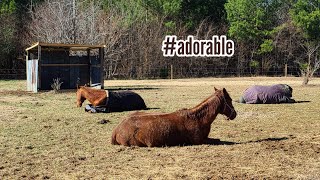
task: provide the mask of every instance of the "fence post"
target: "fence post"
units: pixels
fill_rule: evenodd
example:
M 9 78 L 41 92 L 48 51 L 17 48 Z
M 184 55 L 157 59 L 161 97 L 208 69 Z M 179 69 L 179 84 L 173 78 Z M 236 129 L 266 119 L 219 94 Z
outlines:
M 287 77 L 287 64 L 285 64 L 285 70 L 284 68 L 285 77 Z
M 173 78 L 173 65 L 171 63 L 170 67 L 170 71 L 171 81 Z

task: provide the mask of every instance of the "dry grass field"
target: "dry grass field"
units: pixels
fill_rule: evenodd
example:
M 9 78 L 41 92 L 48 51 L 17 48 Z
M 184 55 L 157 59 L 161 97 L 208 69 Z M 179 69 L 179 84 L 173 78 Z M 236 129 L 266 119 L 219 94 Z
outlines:
M 237 100 L 244 90 L 254 84 L 267 85 L 278 83 L 286 83 L 293 87 L 293 97 L 302 103 L 291 104 L 261 105 L 249 105 L 232 102 L 238 114 L 236 120 L 228 121 L 220 114 L 213 123 L 209 137 L 221 139 L 221 145 L 208 145 L 150 148 L 115 146 L 110 144 L 112 130 L 129 112 L 102 114 L 92 114 L 84 112 L 84 108 L 76 108 L 76 100 L 75 91 L 65 91 L 61 93 L 43 92 L 36 94 L 26 92 L 26 81 L 0 81 L 0 179 L 222 179 L 320 179 L 320 79 L 313 79 L 307 87 L 301 86 L 302 78 L 275 78 L 257 77 L 253 78 L 212 78 L 169 80 L 117 80 L 104 82 L 107 89 L 131 89 L 140 94 L 145 100 L 150 112 L 170 112 L 183 108 L 194 107 L 213 92 L 213 87 L 221 88 L 225 86 L 233 100 Z M 99 122 L 103 119 L 111 121 L 104 124 Z

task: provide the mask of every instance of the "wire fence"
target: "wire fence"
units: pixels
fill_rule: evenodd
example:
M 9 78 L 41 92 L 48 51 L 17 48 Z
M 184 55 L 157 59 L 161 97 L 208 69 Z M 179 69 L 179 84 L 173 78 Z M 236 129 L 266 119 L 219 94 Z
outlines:
M 0 69 L 0 79 L 26 79 L 26 69 Z
M 261 76 L 279 77 L 284 76 L 301 76 L 300 70 L 298 67 L 294 67 L 288 66 L 286 71 L 285 68 L 271 68 L 267 70 L 260 69 L 258 68 L 254 69 L 248 68 L 244 69 L 225 67 L 227 68 L 215 67 L 199 67 L 167 66 L 168 67 L 151 68 L 146 71 L 142 73 L 136 72 L 119 72 L 112 75 L 107 79 L 159 79 L 182 78 L 190 78 L 213 77 L 238 77 Z M 0 69 L 0 79 L 26 79 L 26 69 Z M 319 70 L 314 73 L 314 77 L 320 77 L 320 72 Z
M 271 68 L 267 70 L 260 68 L 244 68 L 244 69 L 225 67 L 227 68 L 217 67 L 190 67 L 176 66 L 171 66 L 155 68 L 152 68 L 145 72 L 138 72 L 134 71 L 134 72 L 129 71 L 116 73 L 109 77 L 109 79 L 157 79 L 180 78 L 190 78 L 213 77 L 240 77 L 263 76 L 278 77 L 287 76 L 293 76 L 297 77 L 301 76 L 301 72 L 299 68 L 294 66 L 288 66 L 287 69 L 279 67 Z M 313 75 L 316 77 L 320 77 L 320 71 L 318 71 Z

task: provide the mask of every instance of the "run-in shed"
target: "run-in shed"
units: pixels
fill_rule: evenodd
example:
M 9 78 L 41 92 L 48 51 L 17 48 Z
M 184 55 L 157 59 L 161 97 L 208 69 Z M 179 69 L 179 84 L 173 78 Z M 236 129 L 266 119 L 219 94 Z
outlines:
M 68 44 L 55 44 L 38 42 L 26 49 L 27 54 L 26 57 L 27 85 L 27 90 L 35 92 L 39 90 L 50 90 L 54 79 L 60 78 L 60 82 L 63 82 L 60 89 L 73 89 L 77 87 L 77 85 L 83 85 L 85 84 L 90 85 L 97 84 L 101 85 L 101 88 L 104 88 L 104 75 L 103 71 L 104 57 L 104 45 L 90 45 Z

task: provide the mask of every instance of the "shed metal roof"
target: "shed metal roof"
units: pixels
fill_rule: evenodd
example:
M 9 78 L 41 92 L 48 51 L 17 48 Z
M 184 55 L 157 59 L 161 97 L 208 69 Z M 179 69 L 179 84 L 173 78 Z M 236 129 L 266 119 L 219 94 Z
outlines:
M 74 50 L 84 50 L 100 48 L 104 48 L 106 46 L 104 45 L 92 45 L 76 44 L 70 44 L 54 43 L 48 43 L 38 42 L 25 49 L 27 51 L 29 51 L 39 46 L 44 47 L 60 48 L 64 48 Z

